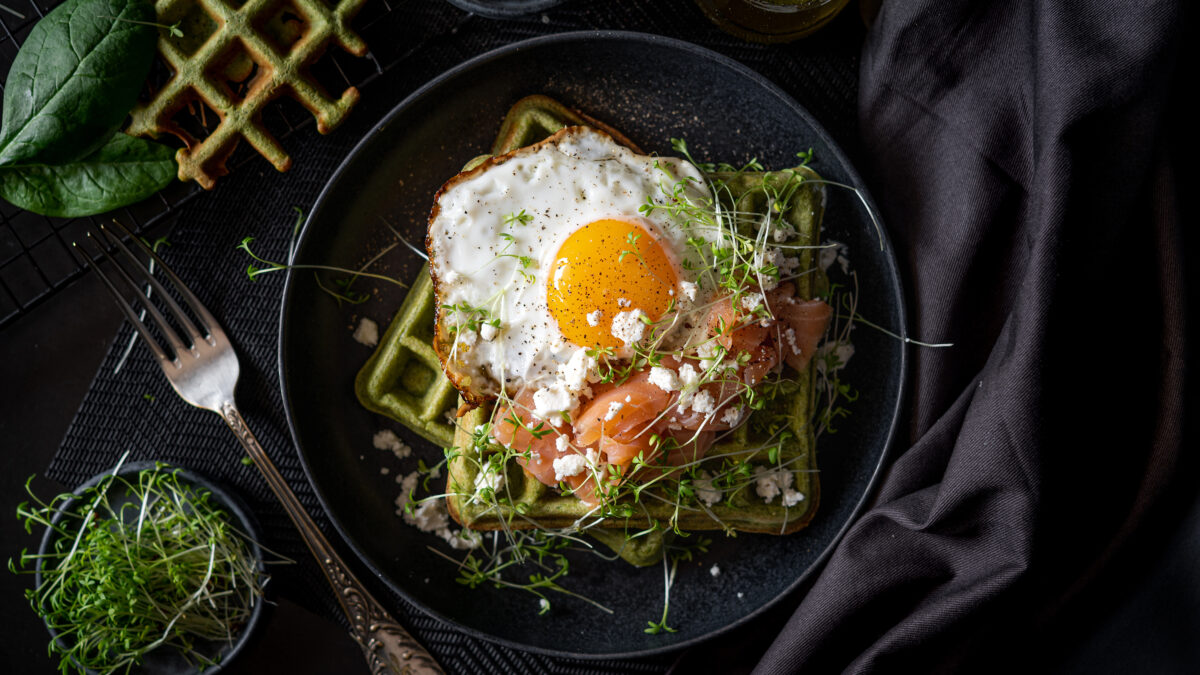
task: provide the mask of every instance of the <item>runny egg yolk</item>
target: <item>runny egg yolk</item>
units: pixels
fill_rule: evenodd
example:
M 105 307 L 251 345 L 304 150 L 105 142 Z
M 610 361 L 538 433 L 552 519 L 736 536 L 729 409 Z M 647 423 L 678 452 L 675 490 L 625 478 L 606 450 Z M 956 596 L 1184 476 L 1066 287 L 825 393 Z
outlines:
M 620 348 L 625 344 L 612 334 L 613 319 L 620 313 L 641 310 L 652 321 L 658 321 L 670 306 L 678 281 L 676 266 L 658 239 L 638 224 L 618 219 L 602 219 L 591 222 L 572 233 L 559 248 L 547 284 L 548 308 L 566 339 L 582 347 Z

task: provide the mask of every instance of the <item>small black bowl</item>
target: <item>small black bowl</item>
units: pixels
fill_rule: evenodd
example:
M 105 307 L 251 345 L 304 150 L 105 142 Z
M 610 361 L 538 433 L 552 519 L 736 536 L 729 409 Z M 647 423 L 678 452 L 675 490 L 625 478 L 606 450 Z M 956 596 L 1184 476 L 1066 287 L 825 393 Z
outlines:
M 211 492 L 211 502 L 230 513 L 237 527 L 248 536 L 251 553 L 255 560 L 260 577 L 265 575 L 264 554 L 258 542 L 261 538 L 261 532 L 249 509 L 234 495 L 208 479 L 185 469 L 151 461 L 141 461 L 122 464 L 115 474 L 127 478 L 144 470 L 159 467 L 164 471 L 175 472 L 182 482 Z M 205 675 L 217 674 L 250 643 L 265 623 L 267 602 L 260 597 L 251 612 L 249 619 L 233 643 L 214 642 L 208 655 L 218 662 L 203 669 Z M 130 672 L 157 675 L 188 675 L 201 672 L 197 667 L 187 662 L 181 654 L 171 649 L 157 649 L 147 653 L 141 665 Z M 56 526 L 70 509 L 75 508 L 81 494 L 115 472 L 110 470 L 94 476 L 75 489 L 76 497 L 63 503 L 51 521 Z M 47 528 L 39 548 L 39 556 L 48 553 L 58 535 L 54 528 Z M 35 567 L 35 587 L 40 588 L 42 583 L 43 558 L 39 557 Z M 57 632 L 47 624 L 52 639 L 64 648 L 70 645 Z M 88 674 L 95 674 L 93 670 L 87 669 Z

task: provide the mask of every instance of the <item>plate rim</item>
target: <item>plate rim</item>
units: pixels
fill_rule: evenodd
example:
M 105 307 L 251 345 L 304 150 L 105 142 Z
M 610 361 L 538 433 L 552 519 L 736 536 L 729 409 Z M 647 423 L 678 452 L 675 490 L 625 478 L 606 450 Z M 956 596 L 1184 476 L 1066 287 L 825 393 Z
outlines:
M 812 563 L 773 599 L 720 628 L 670 645 L 624 652 L 572 652 L 525 644 L 490 634 L 432 610 L 382 573 L 348 534 L 346 528 L 329 507 L 327 496 L 319 487 L 300 442 L 288 384 L 289 378 L 285 365 L 285 337 L 294 286 L 292 269 L 287 270 L 281 297 L 277 335 L 277 372 L 289 433 L 306 478 L 327 518 L 342 540 L 358 559 L 381 583 L 423 613 L 469 636 L 518 650 L 549 656 L 592 661 L 646 658 L 681 651 L 713 639 L 753 621 L 791 595 L 823 567 L 851 526 L 857 521 L 878 488 L 885 467 L 889 464 L 908 390 L 908 323 L 905 289 L 894 247 L 880 216 L 878 234 L 895 295 L 900 344 L 897 392 L 880 454 L 865 487 L 847 517 Z M 878 216 L 880 212 L 858 172 L 841 147 L 807 109 L 771 80 L 738 61 L 708 48 L 681 39 L 634 31 L 610 30 L 589 30 L 566 32 L 526 39 L 483 52 L 433 77 L 399 101 L 355 143 L 322 186 L 295 241 L 294 251 L 299 251 L 310 232 L 313 217 L 327 208 L 327 197 L 357 157 L 386 126 L 446 81 L 513 53 L 549 44 L 591 40 L 625 41 L 661 46 L 697 55 L 747 78 L 803 119 L 843 165 L 850 183 L 858 187 L 863 204 Z

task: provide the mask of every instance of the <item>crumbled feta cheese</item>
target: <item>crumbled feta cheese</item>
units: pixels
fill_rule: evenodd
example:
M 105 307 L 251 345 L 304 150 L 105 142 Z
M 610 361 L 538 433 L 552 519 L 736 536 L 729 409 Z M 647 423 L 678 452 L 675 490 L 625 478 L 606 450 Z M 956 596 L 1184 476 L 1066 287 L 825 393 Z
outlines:
M 553 461 L 553 468 L 555 472 L 555 481 L 562 481 L 564 478 L 578 475 L 586 470 L 587 461 L 584 455 L 578 454 L 570 454 L 565 456 L 557 458 Z
M 617 306 L 623 308 L 632 306 L 632 302 L 625 298 L 617 298 Z
M 401 492 L 395 500 L 396 512 L 408 525 L 416 527 L 423 532 L 433 533 L 445 541 L 454 549 L 469 549 L 478 547 L 481 543 L 481 538 L 477 532 L 466 530 L 451 530 L 449 516 L 442 498 L 429 498 L 414 504 L 412 514 L 408 513 L 407 506 L 413 501 L 412 496 L 420 477 L 420 473 L 415 471 L 402 477 L 397 476 L 397 480 L 401 482 Z
M 763 254 L 763 265 L 773 265 L 777 267 L 779 266 L 782 256 L 781 252 L 778 248 L 768 247 Z
M 762 293 L 754 292 L 743 294 L 740 300 L 741 305 L 747 312 L 752 312 L 763 303 L 764 297 Z
M 775 268 L 775 273 L 770 275 L 762 274 L 759 279 L 762 291 L 773 291 L 779 284 L 780 266 L 782 255 L 780 251 L 776 248 L 768 248 L 763 254 L 759 264 L 763 267 L 772 266 Z
M 555 439 L 556 447 L 559 452 L 565 452 L 569 446 L 569 442 L 566 436 L 561 434 Z M 539 455 L 540 458 L 540 452 Z
M 847 365 L 849 361 L 855 353 L 854 345 L 848 342 L 840 343 L 833 349 L 841 367 Z
M 836 261 L 843 273 L 848 273 L 849 267 L 848 246 L 842 242 L 831 241 L 829 246 L 821 249 L 818 255 L 818 262 L 823 272 L 827 270 Z
M 694 283 L 686 281 L 681 281 L 679 284 L 682 295 L 689 301 L 693 301 L 696 299 L 697 291 L 697 285 Z
M 769 291 L 773 290 L 779 286 L 779 282 L 776 276 L 762 275 L 760 285 L 763 291 Z M 760 325 L 767 328 L 770 324 L 771 318 L 769 315 L 760 321 Z
M 596 377 L 596 359 L 587 355 L 587 350 L 581 348 L 574 352 L 568 361 L 558 367 L 558 374 L 559 382 L 570 392 L 578 394 L 586 388 L 589 381 Z
M 731 427 L 736 426 L 742 417 L 742 408 L 731 406 L 726 408 L 724 413 L 721 419 L 722 423 L 729 425 Z
M 414 471 L 405 475 L 397 475 L 396 481 L 401 484 L 401 493 L 396 502 L 398 509 L 398 515 L 408 504 L 411 496 L 415 491 L 420 478 L 420 471 Z
M 691 405 L 694 410 L 698 413 L 706 415 L 713 413 L 716 410 L 714 398 L 708 391 L 701 390 L 694 395 Z
M 678 374 L 681 394 L 678 401 L 678 405 L 680 412 L 686 410 L 690 403 L 698 387 L 699 380 L 701 379 L 701 373 L 694 367 L 690 364 L 685 364 L 680 367 Z
M 776 496 L 780 494 L 780 487 L 776 478 L 778 473 L 773 469 L 765 467 L 760 467 L 755 471 L 756 487 L 756 494 L 769 504 Z
M 476 476 L 474 481 L 475 493 L 472 495 L 471 502 L 476 503 L 482 503 L 482 490 L 487 489 L 491 489 L 494 493 L 500 490 L 503 486 L 505 481 L 505 477 L 503 473 L 496 470 L 489 464 L 484 471 L 479 472 Z
M 440 272 L 439 282 L 446 285 L 452 285 L 460 279 L 460 275 L 455 271 L 447 267 Z
M 680 367 L 678 373 L 678 377 L 680 382 L 681 388 L 692 388 L 698 384 L 701 374 L 698 370 L 690 364 L 685 364 Z
M 588 465 L 594 467 L 598 467 L 599 455 L 598 449 L 593 448 L 587 448 L 585 455 L 585 459 Z
M 790 486 L 785 489 L 783 495 L 783 502 L 784 506 L 789 508 L 804 500 L 804 495 Z
M 602 309 L 596 309 L 596 310 L 586 315 L 587 322 L 590 326 L 594 327 L 598 326 L 603 315 Z
M 404 459 L 410 456 L 412 451 L 411 447 L 406 444 L 390 429 L 384 429 L 375 433 L 373 437 L 373 444 L 375 448 L 380 450 L 391 451 L 397 459 Z
M 430 499 L 419 502 L 415 507 L 410 515 L 406 510 L 403 515 L 405 522 L 416 527 L 423 532 L 432 532 L 449 526 L 449 517 L 440 499 Z
M 830 266 L 834 263 L 837 257 L 837 250 L 836 246 L 826 246 L 828 247 L 821 248 L 818 253 L 818 263 L 822 271 L 827 271 Z
M 722 500 L 723 496 L 722 491 L 713 487 L 711 474 L 706 470 L 700 472 L 699 476 L 693 481 L 693 488 L 698 499 L 707 506 L 711 507 Z
M 801 355 L 801 349 L 797 343 L 796 336 L 794 329 L 789 327 L 785 330 L 784 335 L 785 340 L 792 351 L 793 354 L 797 355 Z
M 643 338 L 646 326 L 641 319 L 647 316 L 640 308 L 630 311 L 618 313 L 612 323 L 611 332 L 613 336 L 625 343 L 626 348 L 638 342 Z
M 465 328 L 460 328 L 457 332 L 457 343 L 464 348 L 470 348 L 477 342 L 478 334 L 473 330 Z
M 756 494 L 764 499 L 767 504 L 771 503 L 776 495 L 782 495 L 782 502 L 784 506 L 790 508 L 804 499 L 804 495 L 794 488 L 794 473 L 784 468 L 774 468 L 760 467 L 755 471 L 756 487 Z
M 781 278 L 788 278 L 793 276 L 796 270 L 800 265 L 800 261 L 798 257 L 783 256 L 775 263 L 779 271 Z
M 662 390 L 666 392 L 676 391 L 680 388 L 679 378 L 673 370 L 663 367 L 655 366 L 651 368 L 648 381 Z
M 708 340 L 698 346 L 697 353 L 700 358 L 702 370 L 707 370 L 713 367 L 719 360 L 723 352 L 723 348 L 718 344 L 716 340 Z
M 360 320 L 353 334 L 353 339 L 364 345 L 373 347 L 378 344 L 379 334 L 378 325 L 371 319 L 364 317 Z
M 845 367 L 855 352 L 854 346 L 850 343 L 844 342 L 842 343 L 827 343 L 821 346 L 818 350 L 818 359 L 816 363 L 817 370 L 822 374 L 827 374 L 826 372 L 829 367 L 829 359 L 825 358 L 831 351 L 836 359 L 836 365 L 831 369 L 831 373 L 836 372 Z
M 615 401 L 610 403 L 603 421 L 611 421 L 624 407 L 624 403 Z
M 484 323 L 480 325 L 479 334 L 482 339 L 487 342 L 491 342 L 495 338 L 498 333 L 498 329 L 490 323 Z
M 710 575 L 715 578 L 720 575 L 721 571 L 718 565 L 714 564 L 710 569 Z
M 795 235 L 795 230 L 789 225 L 785 223 L 774 229 L 772 234 L 775 242 L 783 242 Z
M 550 386 L 539 389 L 533 396 L 534 409 L 531 414 L 538 419 L 550 421 L 555 427 L 561 419 L 561 413 L 573 411 L 578 402 L 576 397 L 560 382 L 556 381 Z
M 467 550 L 477 548 L 482 544 L 482 538 L 479 532 L 467 529 L 452 530 L 448 527 L 439 529 L 436 533 L 442 539 L 453 549 L 458 550 Z

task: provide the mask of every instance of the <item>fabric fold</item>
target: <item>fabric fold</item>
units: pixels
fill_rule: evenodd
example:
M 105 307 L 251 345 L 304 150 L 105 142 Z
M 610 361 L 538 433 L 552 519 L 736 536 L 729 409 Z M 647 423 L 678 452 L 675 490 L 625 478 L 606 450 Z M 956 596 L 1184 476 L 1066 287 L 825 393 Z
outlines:
M 861 63 L 859 113 L 868 183 L 882 207 L 906 275 L 913 317 L 910 334 L 921 340 L 954 343 L 949 349 L 914 347 L 908 446 L 899 448 L 874 504 L 848 532 L 755 672 L 972 672 L 997 670 L 1033 652 L 1018 646 L 1052 642 L 1068 610 L 1114 576 L 1113 564 L 1152 524 L 1148 516 L 1170 487 L 1182 450 L 1184 376 L 1183 265 L 1168 143 L 1167 108 L 1176 84 L 1182 6 L 1176 3 L 978 3 L 925 1 L 885 4 L 869 35 Z

